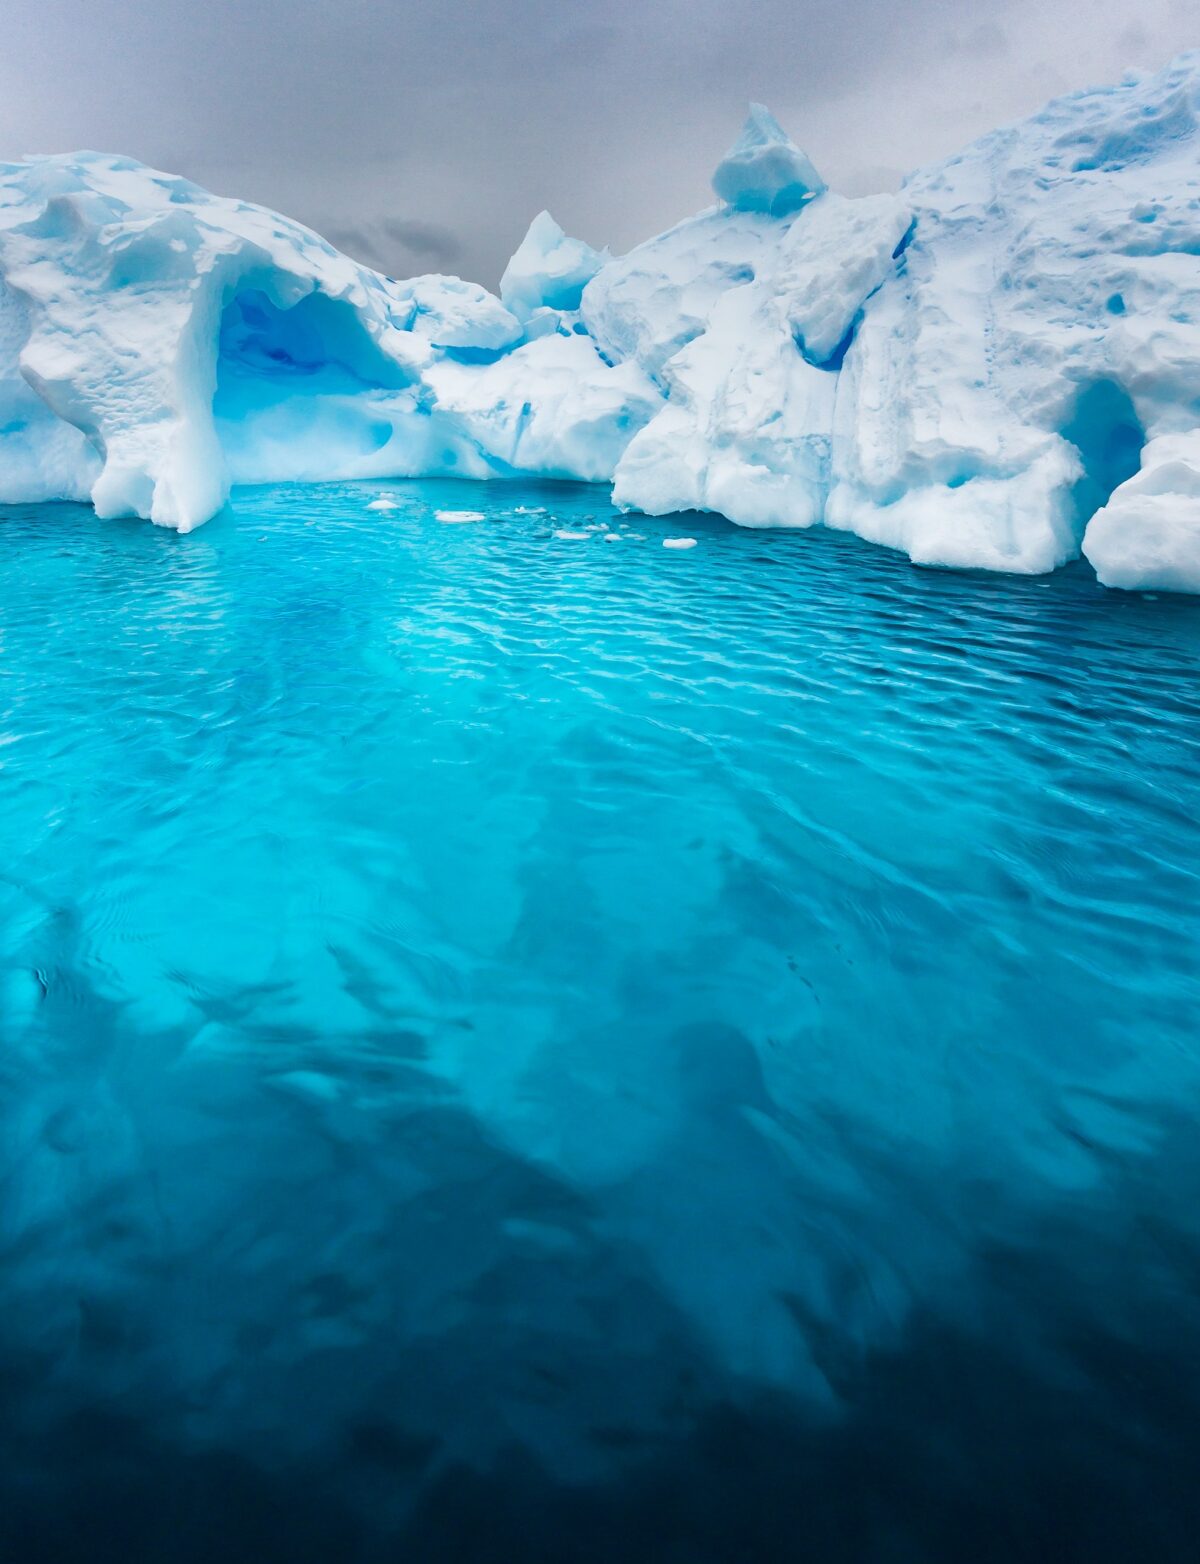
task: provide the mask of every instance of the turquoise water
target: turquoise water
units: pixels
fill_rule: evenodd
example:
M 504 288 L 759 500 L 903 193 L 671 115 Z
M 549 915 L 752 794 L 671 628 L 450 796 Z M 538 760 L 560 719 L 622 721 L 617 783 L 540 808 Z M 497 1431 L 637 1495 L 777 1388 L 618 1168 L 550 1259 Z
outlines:
M 840 536 L 743 532 L 716 518 L 619 519 L 599 488 L 429 483 L 245 490 L 229 513 L 187 538 L 58 505 L 0 512 L 0 1454 L 0 1538 L 21 1558 L 773 1559 L 954 1560 L 1191 1556 L 1200 1411 L 1200 832 L 1200 612 L 1192 602 L 1103 592 L 1084 566 L 1034 580 L 926 572 Z M 485 511 L 479 522 L 438 522 L 437 509 Z

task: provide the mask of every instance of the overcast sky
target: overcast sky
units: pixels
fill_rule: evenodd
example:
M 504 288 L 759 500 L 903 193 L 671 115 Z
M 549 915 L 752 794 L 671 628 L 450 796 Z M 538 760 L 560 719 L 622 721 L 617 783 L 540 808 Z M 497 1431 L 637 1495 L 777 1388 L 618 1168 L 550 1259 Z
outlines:
M 85 147 L 126 153 L 225 193 L 264 202 L 312 225 L 359 258 L 397 275 L 445 269 L 494 285 L 532 215 L 546 205 L 569 232 L 619 251 L 710 202 L 710 171 L 737 131 L 748 99 L 765 101 L 834 187 L 852 195 L 895 186 L 903 173 L 1071 88 L 1116 79 L 1129 66 L 1155 66 L 1200 41 L 1198 0 L 957 0 L 410 0 L 4 0 L 4 46 L 0 58 L 0 158 Z

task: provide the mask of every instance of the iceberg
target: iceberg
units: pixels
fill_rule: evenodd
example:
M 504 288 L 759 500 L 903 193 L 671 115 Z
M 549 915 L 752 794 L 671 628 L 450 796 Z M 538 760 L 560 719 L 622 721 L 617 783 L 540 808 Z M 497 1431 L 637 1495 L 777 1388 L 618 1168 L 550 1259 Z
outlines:
M 0 166 L 0 503 L 50 498 L 90 499 L 101 516 L 138 515 L 185 533 L 222 509 L 233 482 L 452 475 L 482 478 L 499 474 L 608 478 L 614 453 L 657 406 L 659 395 L 633 365 L 611 366 L 581 337 L 528 342 L 520 321 L 488 290 L 457 278 L 429 276 L 396 283 L 347 258 L 310 230 L 258 206 L 210 195 L 189 182 L 104 153 L 80 153 Z
M 922 563 L 1045 572 L 1083 552 L 1111 584 L 1119 583 L 1097 561 L 1111 555 L 1111 533 L 1123 515 L 1131 529 L 1124 543 L 1146 566 L 1137 584 L 1181 588 L 1179 531 L 1172 525 L 1173 545 L 1139 536 L 1147 508 L 1127 491 L 1165 435 L 1186 435 L 1196 427 L 1200 300 L 1199 57 L 1193 53 L 1158 75 L 1063 98 L 1020 126 L 994 133 L 956 157 L 909 180 L 903 193 L 915 212 L 911 239 L 864 315 L 841 375 L 826 523 L 899 548 Z M 1120 585 L 1136 579 L 1126 559 Z
M 1200 592 L 1200 53 L 1110 87 L 1079 92 L 909 178 L 899 194 L 849 199 L 827 189 L 811 162 L 760 104 L 712 178 L 718 204 L 617 257 L 568 236 L 547 212 L 537 215 L 505 271 L 498 296 L 458 277 L 387 278 L 349 259 L 297 222 L 119 157 L 89 152 L 0 164 L 0 504 L 62 497 L 187 531 L 217 513 L 235 483 L 356 478 L 549 476 L 610 483 L 620 507 L 660 515 L 705 508 L 747 527 L 843 528 L 925 565 L 1039 573 L 1083 555 L 1107 587 Z

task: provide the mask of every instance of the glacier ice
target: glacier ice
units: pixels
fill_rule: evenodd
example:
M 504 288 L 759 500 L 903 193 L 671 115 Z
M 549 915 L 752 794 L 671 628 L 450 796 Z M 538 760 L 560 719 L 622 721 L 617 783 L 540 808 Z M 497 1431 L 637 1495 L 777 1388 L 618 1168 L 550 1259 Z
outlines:
M 760 253 L 755 277 L 725 290 L 710 303 L 706 329 L 674 354 L 662 370 L 669 394 L 665 405 L 631 442 L 617 471 L 613 493 L 618 503 L 655 515 L 683 509 L 709 509 L 747 526 L 808 526 L 821 520 L 829 484 L 832 434 L 838 378 L 833 364 L 867 297 L 879 286 L 912 219 L 903 201 L 885 195 L 852 202 L 828 192 L 815 200 L 802 218 Z
M 1106 586 L 1200 591 L 1200 54 L 1190 54 L 1159 72 L 1073 95 L 909 178 L 899 196 L 837 196 L 761 105 L 713 176 L 718 204 L 617 258 L 569 237 L 545 211 L 535 218 L 495 294 L 459 278 L 428 276 L 397 282 L 357 264 L 291 220 L 118 157 L 89 152 L 0 165 L 0 501 L 90 500 L 101 515 L 137 514 L 185 532 L 214 514 L 237 482 L 526 474 L 610 482 L 622 507 L 659 514 L 709 508 L 744 526 L 839 527 L 933 565 L 1042 573 L 1083 554 Z
M 776 215 L 792 212 L 825 189 L 824 183 L 806 154 L 793 144 L 769 110 L 761 104 L 753 103 L 750 108 L 742 133 L 715 170 L 712 181 L 713 187 L 719 198 L 738 210 L 767 212 Z
M 525 324 L 539 311 L 571 312 L 578 311 L 583 290 L 609 258 L 608 250 L 597 250 L 580 240 L 569 238 L 548 211 L 542 211 L 532 222 L 521 245 L 511 258 L 501 279 L 500 292 L 503 305 Z
M 231 482 L 448 474 L 475 477 L 503 474 L 606 477 L 605 452 L 617 450 L 659 399 L 633 366 L 612 367 L 582 340 L 527 342 L 521 324 L 493 294 L 457 278 L 429 277 L 397 283 L 351 261 L 303 226 L 248 203 L 215 197 L 187 182 L 118 157 L 85 153 L 0 165 L 0 397 L 7 415 L 0 438 L 0 500 L 90 497 L 100 515 L 137 514 L 186 532 L 223 507 Z
M 1104 585 L 1131 589 L 1163 586 L 1200 594 L 1200 429 L 1181 435 L 1163 435 L 1150 442 L 1143 451 L 1141 466 L 1090 519 L 1082 548 Z
M 583 290 L 580 319 L 601 352 L 614 361 L 633 360 L 660 388 L 664 382 L 664 368 L 679 351 L 705 331 L 717 301 L 725 292 L 753 281 L 760 265 L 778 242 L 782 226 L 765 215 L 710 209 L 610 261 Z

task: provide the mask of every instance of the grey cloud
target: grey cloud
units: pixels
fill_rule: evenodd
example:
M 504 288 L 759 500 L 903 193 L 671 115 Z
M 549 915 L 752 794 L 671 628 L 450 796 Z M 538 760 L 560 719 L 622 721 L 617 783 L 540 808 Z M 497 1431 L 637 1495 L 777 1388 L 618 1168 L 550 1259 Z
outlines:
M 447 228 L 415 219 L 385 218 L 358 224 L 316 220 L 310 224 L 348 255 L 388 275 L 400 277 L 416 271 L 452 271 L 464 252 L 462 241 Z
M 1083 24 L 1077 0 L 993 0 L 985 12 L 971 0 L 578 0 L 199 0 L 5 0 L 5 49 L 0 57 L 0 157 L 90 145 L 125 152 L 219 190 L 273 205 L 325 231 L 388 270 L 448 267 L 493 286 L 534 213 L 547 206 L 566 228 L 595 243 L 622 249 L 710 201 L 709 172 L 737 130 L 749 98 L 767 102 L 835 186 L 860 192 L 1030 110 L 1051 93 L 1118 76 L 1126 65 L 1160 62 L 1198 37 L 1190 0 L 1141 0 L 1134 35 L 1127 0 L 1092 0 Z
M 1009 48 L 1009 40 L 1005 30 L 994 22 L 985 22 L 972 27 L 954 39 L 954 46 L 964 54 L 983 57 L 1004 52 Z

